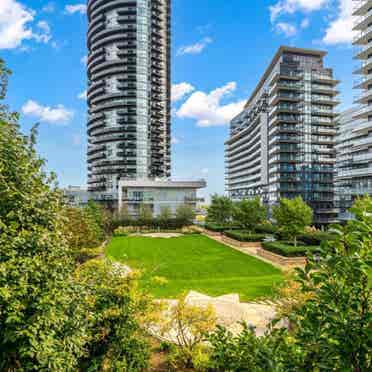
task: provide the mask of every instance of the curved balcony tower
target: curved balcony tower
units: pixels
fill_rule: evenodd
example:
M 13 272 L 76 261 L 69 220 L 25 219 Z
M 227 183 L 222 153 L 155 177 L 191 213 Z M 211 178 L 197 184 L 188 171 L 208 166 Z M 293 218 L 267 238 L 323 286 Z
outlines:
M 170 0 L 89 0 L 87 10 L 89 26 L 87 35 L 88 57 L 87 63 L 88 85 L 87 95 L 88 111 L 87 133 L 88 137 L 88 189 L 104 199 L 117 199 L 119 179 L 129 179 L 166 178 L 170 177 Z

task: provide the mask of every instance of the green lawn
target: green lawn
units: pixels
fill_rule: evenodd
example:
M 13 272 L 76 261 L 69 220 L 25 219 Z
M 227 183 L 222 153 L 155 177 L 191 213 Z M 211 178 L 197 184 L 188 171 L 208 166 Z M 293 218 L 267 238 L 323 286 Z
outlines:
M 231 293 L 239 293 L 243 301 L 251 300 L 263 296 L 270 295 L 274 285 L 280 283 L 283 277 L 280 270 L 262 261 L 232 249 L 203 235 L 189 235 L 176 238 L 165 239 L 133 236 L 129 237 L 114 237 L 107 248 L 107 255 L 112 259 L 124 262 L 133 268 L 144 270 L 142 281 L 157 298 L 173 298 L 185 291 L 192 290 L 215 296 Z M 167 278 L 168 282 L 165 286 L 154 286 L 150 281 L 151 276 L 159 276 Z

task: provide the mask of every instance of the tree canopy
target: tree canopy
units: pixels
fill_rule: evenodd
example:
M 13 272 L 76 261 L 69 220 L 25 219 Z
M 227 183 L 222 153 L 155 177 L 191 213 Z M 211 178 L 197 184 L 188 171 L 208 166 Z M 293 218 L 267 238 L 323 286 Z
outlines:
M 293 199 L 289 199 L 283 198 L 279 200 L 279 205 L 273 207 L 273 216 L 277 223 L 282 233 L 289 239 L 293 239 L 297 246 L 297 236 L 301 234 L 307 226 L 310 226 L 313 220 L 313 212 L 311 208 L 305 203 L 301 197 L 297 197 Z

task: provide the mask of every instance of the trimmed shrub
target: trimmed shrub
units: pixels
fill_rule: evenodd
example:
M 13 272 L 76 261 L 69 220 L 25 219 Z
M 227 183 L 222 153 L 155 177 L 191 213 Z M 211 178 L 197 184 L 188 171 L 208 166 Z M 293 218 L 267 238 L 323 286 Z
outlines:
M 229 230 L 224 233 L 226 236 L 239 241 L 244 242 L 260 242 L 264 240 L 267 236 L 266 234 L 261 234 L 251 233 L 247 231 L 235 230 Z
M 263 242 L 262 244 L 263 248 L 269 251 L 285 257 L 303 257 L 310 253 L 316 254 L 320 250 L 319 246 L 299 246 L 295 247 L 294 245 L 287 244 L 284 242 Z
M 255 228 L 255 232 L 263 234 L 267 234 L 274 235 L 278 233 L 278 229 L 275 225 L 268 223 L 264 223 L 266 224 L 261 224 L 256 226 Z
M 319 245 L 324 241 L 335 240 L 335 235 L 331 233 L 327 232 L 323 232 L 319 231 L 320 232 L 305 232 L 298 236 L 298 240 L 302 241 L 305 245 Z
M 231 229 L 231 227 L 218 225 L 218 224 L 210 222 L 210 223 L 205 224 L 205 228 L 212 231 L 217 232 L 221 232 L 221 233 L 228 229 Z

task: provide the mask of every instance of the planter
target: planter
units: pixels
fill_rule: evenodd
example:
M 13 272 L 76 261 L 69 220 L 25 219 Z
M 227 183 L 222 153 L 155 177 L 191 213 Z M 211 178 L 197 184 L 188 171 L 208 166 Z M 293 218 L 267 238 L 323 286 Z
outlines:
M 237 247 L 247 248 L 251 248 L 260 249 L 262 248 L 261 242 L 242 242 L 223 235 L 222 237 L 222 241 Z
M 285 266 L 297 267 L 306 265 L 307 259 L 306 257 L 286 257 L 273 253 L 262 248 L 257 251 L 258 255 L 272 262 Z

